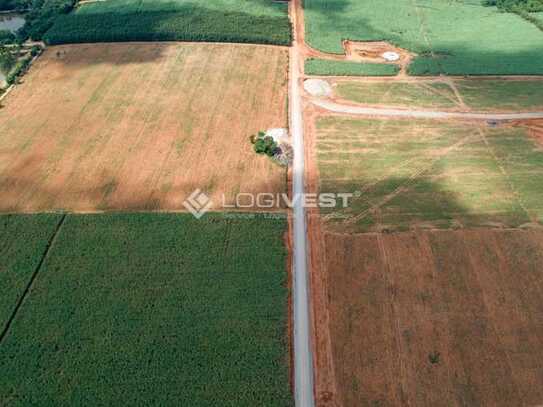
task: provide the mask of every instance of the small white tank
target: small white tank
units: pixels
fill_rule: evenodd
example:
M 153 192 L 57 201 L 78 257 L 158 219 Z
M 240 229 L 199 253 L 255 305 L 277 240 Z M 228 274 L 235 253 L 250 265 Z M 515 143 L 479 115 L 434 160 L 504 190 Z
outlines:
M 398 53 L 390 51 L 383 53 L 382 56 L 386 61 L 392 62 L 397 61 L 400 59 L 400 55 Z

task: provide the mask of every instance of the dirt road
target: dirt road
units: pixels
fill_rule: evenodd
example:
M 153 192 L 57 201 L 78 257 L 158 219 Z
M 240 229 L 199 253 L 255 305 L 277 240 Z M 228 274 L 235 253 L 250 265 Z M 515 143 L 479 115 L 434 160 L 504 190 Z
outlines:
M 459 112 L 450 112 L 423 110 L 407 109 L 394 109 L 344 105 L 327 100 L 321 99 L 312 99 L 311 101 L 314 105 L 334 113 L 342 113 L 352 115 L 375 116 L 383 116 L 430 119 L 456 119 L 479 120 L 520 120 L 543 119 L 543 112 L 504 113 L 481 113 Z

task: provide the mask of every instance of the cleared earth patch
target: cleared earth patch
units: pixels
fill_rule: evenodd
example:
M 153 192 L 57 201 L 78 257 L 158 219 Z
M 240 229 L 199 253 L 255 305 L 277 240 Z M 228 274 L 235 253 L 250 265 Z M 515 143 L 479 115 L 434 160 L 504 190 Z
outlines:
M 218 206 L 222 205 L 224 192 L 225 202 L 231 204 L 235 192 L 284 192 L 286 188 L 286 171 L 265 158 L 255 155 L 247 138 L 261 129 L 286 127 L 287 50 L 281 47 L 225 44 L 177 44 L 131 43 L 127 44 L 101 44 L 49 47 L 25 77 L 24 84 L 17 86 L 4 102 L 0 114 L 0 211 L 38 211 L 56 209 L 83 211 L 122 209 L 183 210 L 182 202 L 198 187 Z
M 265 218 L 256 214 L 253 218 L 233 219 L 217 214 L 198 220 L 187 214 L 111 214 L 107 215 L 68 215 L 7 334 L 0 343 L 0 362 L 2 373 L 0 404 L 4 406 L 39 405 L 163 405 L 292 406 L 289 382 L 289 363 L 287 336 L 287 261 L 283 238 L 286 231 L 286 220 Z M 30 218 L 0 216 L 0 224 L 18 222 L 18 228 L 1 235 L 1 246 L 26 247 L 27 240 L 46 241 L 56 220 L 51 215 L 36 215 Z M 0 276 L 4 284 L 7 275 L 28 274 L 42 255 L 43 244 L 39 247 L 32 243 L 27 251 L 28 260 L 1 265 Z M 2 319 L 9 306 L 2 295 Z M 21 291 L 19 286 L 11 285 L 13 291 Z
M 542 402 L 543 362 L 543 298 L 541 291 L 543 284 L 543 235 L 542 231 L 498 230 L 481 229 L 464 231 L 436 231 L 354 235 L 326 233 L 326 280 L 332 351 L 337 392 L 334 396 L 337 403 L 346 407 L 381 405 L 447 406 L 456 405 L 508 407 L 514 405 L 538 405 Z

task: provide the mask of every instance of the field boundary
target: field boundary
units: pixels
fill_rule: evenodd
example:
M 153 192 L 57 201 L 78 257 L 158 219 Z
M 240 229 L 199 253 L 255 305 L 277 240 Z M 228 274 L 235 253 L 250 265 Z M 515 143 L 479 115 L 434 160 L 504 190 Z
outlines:
M 331 112 L 357 116 L 383 116 L 430 119 L 454 119 L 477 120 L 494 120 L 501 121 L 520 120 L 543 119 L 543 112 L 503 113 L 494 113 L 490 112 L 486 113 L 468 112 L 441 111 L 418 109 L 385 108 L 367 107 L 365 105 L 355 104 L 346 105 L 333 102 L 328 100 L 312 98 L 311 103 L 318 107 Z
M 30 278 L 28 283 L 14 308 L 12 313 L 0 335 L 0 346 L 7 335 L 12 324 L 19 310 L 31 289 L 35 280 L 45 261 L 48 257 L 50 252 L 63 225 L 68 215 L 67 214 L 63 214 L 49 240 L 46 246 L 39 262 L 32 274 Z

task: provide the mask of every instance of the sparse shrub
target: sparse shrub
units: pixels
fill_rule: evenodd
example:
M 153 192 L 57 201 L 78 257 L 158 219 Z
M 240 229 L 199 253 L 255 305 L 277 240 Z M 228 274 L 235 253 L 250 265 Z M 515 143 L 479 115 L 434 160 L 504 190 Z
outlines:
M 12 69 L 16 62 L 16 58 L 15 57 L 9 48 L 4 46 L 0 45 L 0 71 L 1 71 L 6 74 Z
M 31 56 L 34 57 L 40 54 L 41 52 L 41 48 L 38 46 L 33 46 L 30 51 Z
M 434 364 L 438 364 L 440 360 L 440 356 L 441 356 L 439 352 L 433 352 L 428 355 L 430 363 Z
M 24 74 L 28 70 L 32 57 L 28 55 L 16 62 L 15 66 L 12 69 L 6 76 L 6 82 L 11 85 L 17 82 L 18 78 Z

